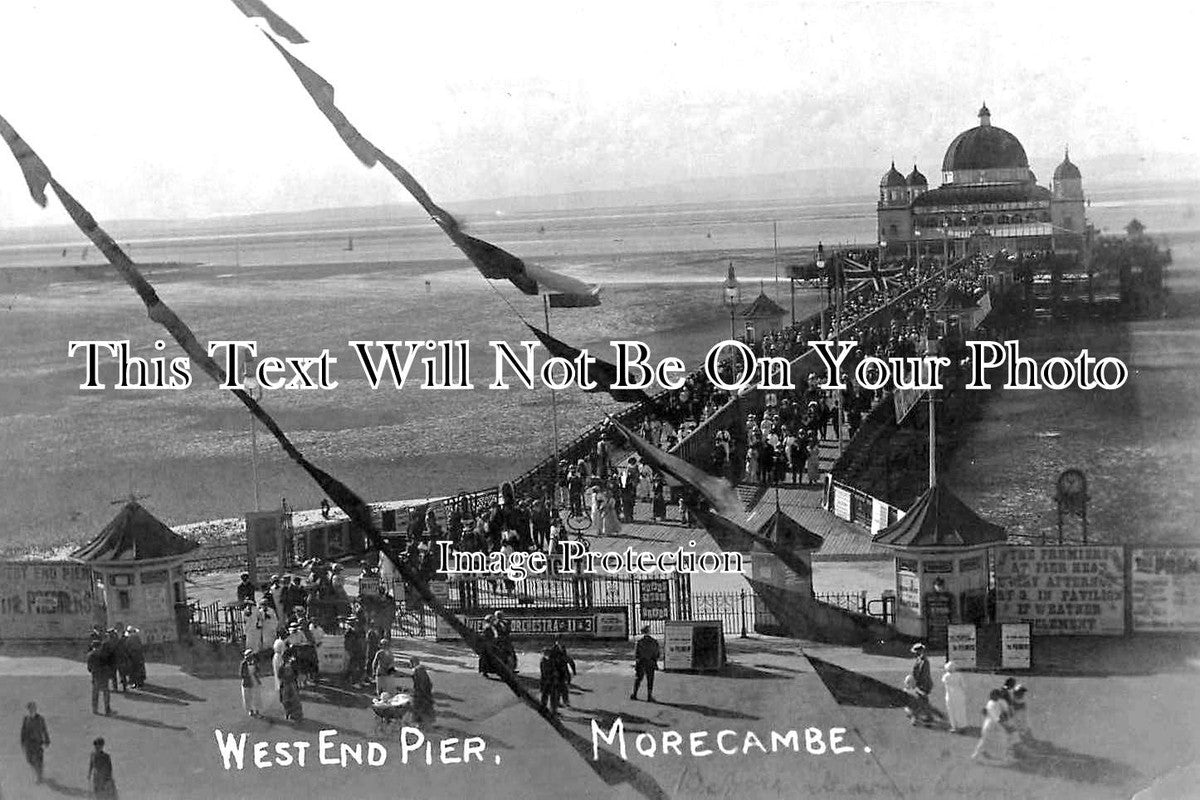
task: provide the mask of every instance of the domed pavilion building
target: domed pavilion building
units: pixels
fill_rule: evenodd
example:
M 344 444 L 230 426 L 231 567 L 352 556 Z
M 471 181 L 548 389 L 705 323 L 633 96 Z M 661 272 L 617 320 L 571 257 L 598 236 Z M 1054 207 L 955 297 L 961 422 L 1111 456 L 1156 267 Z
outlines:
M 877 209 L 879 241 L 891 252 L 949 253 L 952 258 L 963 255 L 986 240 L 992 249 L 1005 248 L 1014 252 L 1044 251 L 1079 252 L 1086 227 L 1081 173 L 1068 154 L 1054 172 L 1052 189 L 1039 186 L 1021 142 L 1010 132 L 993 124 L 986 104 L 978 111 L 979 125 L 960 133 L 949 144 L 942 163 L 942 185 L 932 190 L 916 164 L 906 178 L 893 164 L 881 180 Z

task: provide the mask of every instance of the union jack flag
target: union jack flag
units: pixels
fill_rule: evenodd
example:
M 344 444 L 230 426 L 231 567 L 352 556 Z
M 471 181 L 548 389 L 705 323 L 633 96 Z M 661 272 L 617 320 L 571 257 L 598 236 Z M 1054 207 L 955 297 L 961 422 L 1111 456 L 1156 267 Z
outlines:
M 852 292 L 859 290 L 868 283 L 878 292 L 882 293 L 900 288 L 899 277 L 902 267 L 880 267 L 877 263 L 868 266 L 843 255 L 837 262 L 838 277 L 839 285 L 845 290 Z

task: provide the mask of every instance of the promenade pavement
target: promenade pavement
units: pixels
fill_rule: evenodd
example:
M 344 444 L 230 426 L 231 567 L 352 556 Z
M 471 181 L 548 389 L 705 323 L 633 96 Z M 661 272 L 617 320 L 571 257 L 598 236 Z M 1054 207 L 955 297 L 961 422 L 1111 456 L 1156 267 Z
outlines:
M 113 697 L 114 717 L 90 714 L 88 677 L 81 660 L 45 655 L 0 654 L 0 700 L 11 735 L 0 738 L 0 796 L 11 799 L 83 796 L 89 743 L 97 734 L 106 737 L 123 798 L 465 797 L 518 798 L 603 797 L 756 798 L 791 796 L 822 798 L 1130 798 L 1164 776 L 1183 773 L 1200 755 L 1200 693 L 1196 692 L 1200 655 L 1190 646 L 1124 640 L 1071 646 L 1041 674 L 1018 678 L 1030 685 L 1031 718 L 1039 744 L 1011 766 L 982 766 L 970 760 L 974 736 L 908 726 L 898 688 L 909 667 L 908 657 L 767 637 L 729 638 L 729 666 L 723 674 L 659 673 L 655 703 L 631 699 L 630 643 L 571 647 L 580 668 L 561 737 L 497 681 L 477 675 L 473 657 L 460 645 L 406 640 L 403 652 L 419 653 L 433 675 L 438 721 L 425 732 L 434 745 L 429 765 L 422 750 L 411 751 L 406 765 L 398 734 L 379 735 L 366 695 L 333 684 L 306 691 L 304 723 L 247 718 L 241 707 L 236 676 L 202 677 L 169 665 L 150 664 L 147 689 Z M 54 741 L 47 753 L 47 784 L 35 786 L 16 741 L 25 701 L 38 700 Z M 320 731 L 333 729 L 335 743 L 384 742 L 388 760 L 381 766 L 319 764 Z M 247 734 L 246 763 L 226 770 L 214 732 Z M 278 766 L 276 744 L 308 741 L 306 766 Z M 462 756 L 464 739 L 474 735 L 486 742 L 482 762 L 440 763 L 441 746 L 451 758 Z M 977 709 L 1000 675 L 967 674 L 970 708 Z M 619 718 L 625 732 L 627 762 L 620 757 L 619 741 L 597 740 L 599 760 L 593 758 L 593 723 L 609 736 Z M 533 688 L 537 654 L 527 647 L 519 654 L 522 681 Z M 680 733 L 682 755 L 662 752 L 665 732 Z M 266 742 L 267 767 L 253 767 L 253 742 Z M 834 728 L 852 753 L 828 751 Z M 689 752 L 692 733 L 706 731 L 696 755 Z M 654 757 L 637 754 L 652 744 Z M 1088 658 L 1088 671 L 1073 662 Z M 761 752 L 749 732 L 770 752 Z

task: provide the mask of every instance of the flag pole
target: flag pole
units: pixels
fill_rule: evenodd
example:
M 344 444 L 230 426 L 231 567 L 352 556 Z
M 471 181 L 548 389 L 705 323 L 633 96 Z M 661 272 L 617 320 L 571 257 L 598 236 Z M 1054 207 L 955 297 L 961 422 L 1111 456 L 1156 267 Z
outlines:
M 778 260 L 778 246 L 777 221 L 773 221 L 773 258 L 775 273 L 775 299 L 778 300 L 779 267 Z
M 555 390 L 551 388 L 552 415 L 554 444 L 554 459 L 553 478 L 555 490 L 554 495 L 557 500 L 558 474 L 560 467 L 559 432 L 557 416 L 557 403 Z M 550 335 L 549 295 L 543 295 L 544 316 L 547 335 Z
M 840 342 L 842 338 L 842 314 L 843 294 L 841 290 L 844 279 L 844 266 L 840 259 L 837 262 L 837 284 L 835 288 L 837 295 L 835 330 L 834 340 Z M 838 435 L 837 449 L 840 457 L 843 452 L 843 448 L 841 432 L 841 426 L 844 419 L 842 394 L 842 390 L 835 390 L 836 410 L 837 418 L 835 428 Z
M 928 467 L 929 473 L 928 477 L 929 487 L 934 488 L 937 483 L 936 452 L 936 434 L 934 390 L 928 390 L 929 413 L 929 462 Z

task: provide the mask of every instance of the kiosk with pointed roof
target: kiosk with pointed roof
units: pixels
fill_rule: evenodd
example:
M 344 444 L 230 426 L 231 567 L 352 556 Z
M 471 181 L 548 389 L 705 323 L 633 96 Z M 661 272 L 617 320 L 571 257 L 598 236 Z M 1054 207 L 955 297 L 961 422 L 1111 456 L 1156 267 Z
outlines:
M 176 609 L 186 607 L 187 599 L 182 565 L 190 552 L 198 547 L 198 543 L 178 535 L 133 499 L 129 499 L 121 510 L 95 538 L 71 554 L 71 558 L 85 564 L 93 570 L 106 610 L 108 625 L 134 625 L 139 629 L 145 642 L 171 642 L 180 640 Z
M 751 548 L 752 575 L 757 580 L 810 598 L 814 596 L 812 581 L 812 554 L 824 544 L 823 537 L 805 527 L 782 510 L 779 503 L 777 490 L 775 512 L 756 530 L 754 543 Z
M 930 637 L 930 621 L 940 611 L 949 615 L 942 623 L 979 622 L 985 619 L 990 547 L 1006 542 L 1005 528 L 982 519 L 940 482 L 936 482 L 918 498 L 901 519 L 876 533 L 872 541 L 896 552 L 896 628 L 906 635 Z
M 781 330 L 783 318 L 787 312 L 773 300 L 762 291 L 749 306 L 741 312 L 747 336 L 756 340 L 760 339 L 764 336 Z

